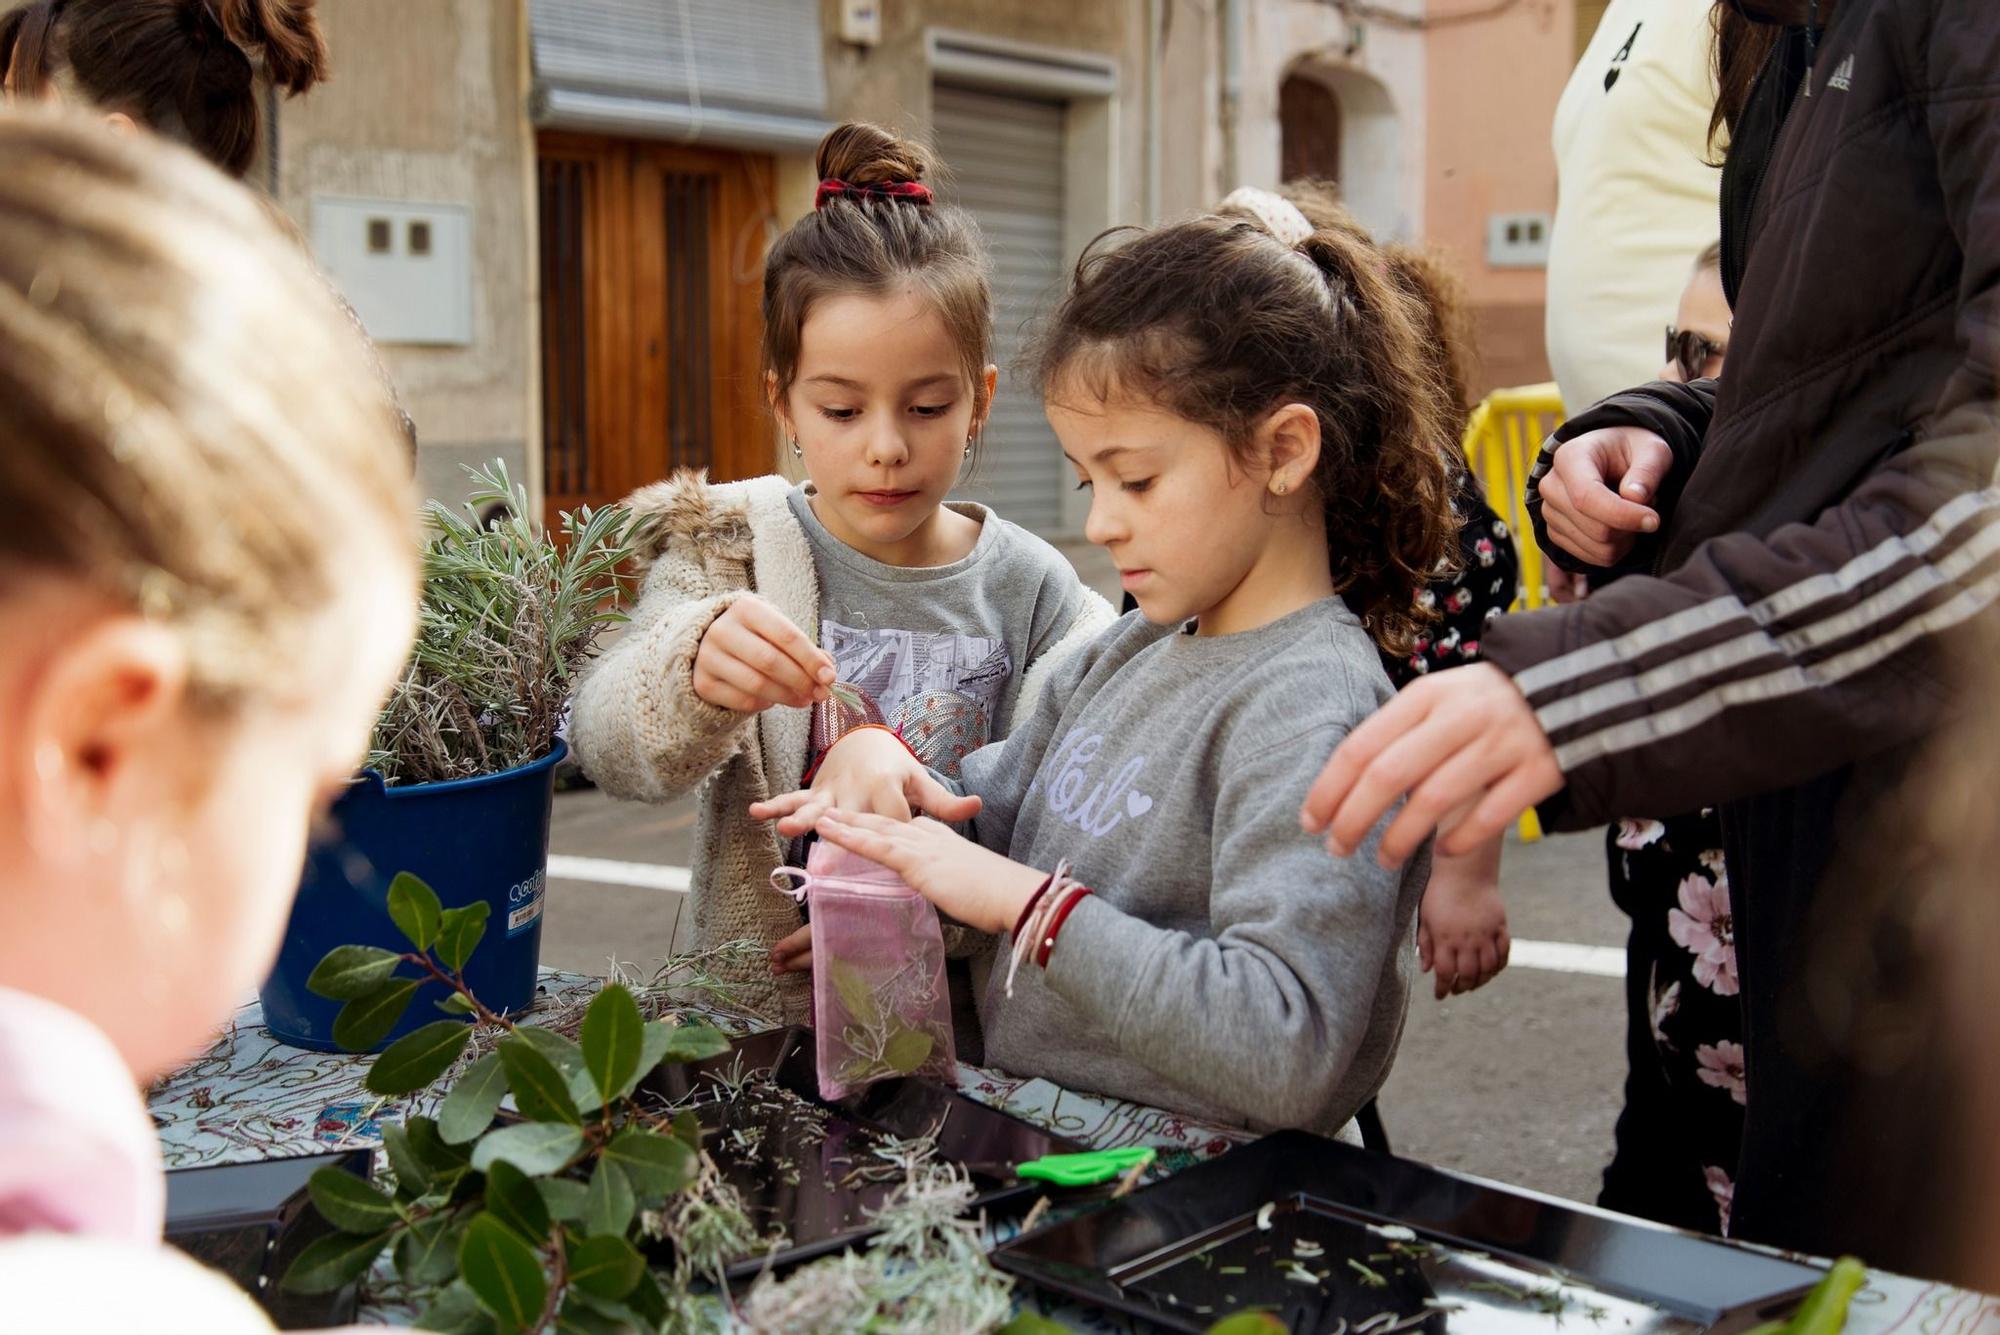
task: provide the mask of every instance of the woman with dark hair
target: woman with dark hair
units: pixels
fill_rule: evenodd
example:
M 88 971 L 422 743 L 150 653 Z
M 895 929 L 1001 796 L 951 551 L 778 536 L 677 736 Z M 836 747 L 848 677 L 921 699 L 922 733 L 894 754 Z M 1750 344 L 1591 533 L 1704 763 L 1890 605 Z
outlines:
M 1909 782 L 1962 708 L 1948 662 L 1995 619 L 2000 446 L 2000 7 L 1953 0 L 1732 0 L 1741 19 L 1772 28 L 1773 49 L 1733 124 L 1723 186 L 1723 281 L 1736 313 L 1729 374 L 1719 381 L 1644 386 L 1575 417 L 1546 446 L 1531 483 L 1541 545 L 1574 568 L 1636 572 L 1582 604 L 1504 619 L 1487 639 L 1489 662 L 1414 685 L 1361 727 L 1338 750 L 1306 803 L 1306 818 L 1349 851 L 1402 796 L 1410 798 L 1381 839 L 1386 857 L 1407 857 L 1446 814 L 1470 808 L 1440 846 L 1466 848 L 1537 803 L 1555 829 L 1585 828 L 1613 815 L 1720 807 L 1732 894 L 1749 1097 L 1731 1232 L 1749 1240 L 1827 1254 L 1854 1250 L 1889 1268 L 1935 1274 L 1936 1184 L 1949 1180 L 1954 1162 L 1930 1133 L 1932 1091 L 1919 1046 L 1861 1051 L 1849 1041 L 1852 989 L 1815 986 L 1814 936 L 1856 909 L 1849 869 L 1873 851 L 1877 815 Z M 1871 942 L 1875 967 L 1895 970 L 1895 939 Z M 1892 1162 L 1889 1145 L 1908 1146 L 1922 1163 Z
M 328 78 L 328 49 L 309 0 L 36 0 L 0 19 L 0 65 L 12 98 L 78 102 L 101 110 L 112 122 L 142 126 L 191 148 L 234 177 L 243 178 L 255 163 L 263 129 L 255 57 L 275 87 L 298 96 Z
M 185 145 L 233 177 L 243 180 L 256 163 L 264 131 L 264 110 L 258 94 L 258 63 L 273 86 L 295 97 L 328 79 L 328 49 L 314 12 L 315 0 L 37 0 L 0 17 L 0 69 L 8 99 L 95 108 L 115 130 L 143 129 Z M 414 457 L 417 429 L 371 343 L 368 350 Z M 266 200 L 271 219 L 305 250 L 306 243 L 288 216 Z M 358 314 L 336 289 L 334 294 L 365 341 Z

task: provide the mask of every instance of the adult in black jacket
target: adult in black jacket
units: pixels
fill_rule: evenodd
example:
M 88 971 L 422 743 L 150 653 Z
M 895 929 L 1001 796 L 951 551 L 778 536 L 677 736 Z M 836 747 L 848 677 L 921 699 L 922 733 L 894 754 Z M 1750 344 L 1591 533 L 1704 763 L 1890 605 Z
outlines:
M 1560 829 L 1721 804 L 1744 1010 L 1749 1106 L 1731 1231 L 1742 1237 L 1934 1273 L 1940 1260 L 1923 1242 L 1949 1204 L 1954 1147 L 1930 1134 L 1929 1115 L 1943 1094 L 1920 1031 L 1890 1051 L 1851 1043 L 1866 1001 L 1856 978 L 1813 968 L 1813 940 L 1857 912 L 1845 874 L 1880 831 L 1866 822 L 1954 712 L 1951 656 L 2000 594 L 1995 368 L 2000 365 L 2000 4 L 1965 0 L 1735 0 L 1754 19 L 1788 25 L 1736 130 L 1724 185 L 1725 278 L 1737 314 L 1725 381 L 1636 389 L 1578 416 L 1549 444 L 1537 469 L 1542 541 L 1576 566 L 1638 570 L 1579 606 L 1502 619 L 1485 642 L 1490 663 L 1416 684 L 1337 751 L 1306 807 L 1348 849 L 1398 797 L 1409 796 L 1383 846 L 1402 857 L 1445 816 L 1474 804 L 1442 843 L 1448 850 L 1487 836 L 1535 801 Z M 1875 979 L 1911 966 L 1897 955 L 1912 938 L 1890 932 L 1862 964 Z

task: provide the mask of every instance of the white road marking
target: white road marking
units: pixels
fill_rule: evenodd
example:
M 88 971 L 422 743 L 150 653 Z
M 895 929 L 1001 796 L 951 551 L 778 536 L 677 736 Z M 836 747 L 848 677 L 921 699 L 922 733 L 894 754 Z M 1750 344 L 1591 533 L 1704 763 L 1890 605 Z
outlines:
M 670 891 L 687 892 L 691 884 L 691 873 L 688 867 L 622 861 L 570 855 L 551 854 L 548 859 L 547 874 L 549 878 Z
M 612 860 L 572 855 L 550 854 L 547 873 L 551 879 L 682 892 L 690 889 L 692 872 L 686 867 Z M 1511 943 L 1510 967 L 1534 970 L 1622 979 L 1626 972 L 1625 950 L 1617 947 L 1591 946 L 1571 943 L 1516 939 Z

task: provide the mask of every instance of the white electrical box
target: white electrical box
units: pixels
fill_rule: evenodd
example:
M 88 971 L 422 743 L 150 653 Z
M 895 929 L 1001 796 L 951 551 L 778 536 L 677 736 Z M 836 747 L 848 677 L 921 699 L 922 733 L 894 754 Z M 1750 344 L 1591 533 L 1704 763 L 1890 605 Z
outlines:
M 1544 268 L 1548 264 L 1552 223 L 1551 215 L 1536 213 L 1511 213 L 1489 215 L 1487 239 L 1487 264 L 1497 268 Z
M 882 8 L 887 0 L 841 0 L 839 12 L 839 34 L 842 42 L 869 47 L 877 46 L 882 40 Z
M 315 196 L 311 206 L 311 230 L 315 256 L 345 298 L 353 305 L 371 339 L 384 344 L 468 345 L 472 337 L 471 212 L 463 205 Z

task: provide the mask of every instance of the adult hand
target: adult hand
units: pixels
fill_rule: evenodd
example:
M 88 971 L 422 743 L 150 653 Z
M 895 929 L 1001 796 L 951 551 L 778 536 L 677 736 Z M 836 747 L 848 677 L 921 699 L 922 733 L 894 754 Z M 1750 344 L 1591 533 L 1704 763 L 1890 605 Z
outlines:
M 891 869 L 941 911 L 981 932 L 1007 934 L 1047 876 L 967 839 L 937 821 L 923 818 L 901 821 L 835 810 L 826 812 L 816 825 L 821 838 Z
M 1439 852 L 1458 857 L 1500 834 L 1525 810 L 1561 789 L 1564 781 L 1552 748 L 1532 710 L 1510 677 L 1491 663 L 1479 663 L 1418 679 L 1355 729 L 1336 750 L 1311 788 L 1301 811 L 1301 824 L 1309 833 L 1328 833 L 1328 848 L 1337 856 L 1350 856 L 1398 799 L 1406 803 L 1382 836 L 1378 857 L 1385 866 L 1401 866 L 1444 819 L 1465 808 L 1466 813 L 1438 843 Z
M 878 727 L 857 729 L 836 741 L 823 757 L 811 787 L 750 805 L 749 813 L 754 820 L 778 820 L 778 834 L 792 839 L 813 830 L 823 814 L 834 808 L 906 821 L 918 810 L 948 821 L 970 820 L 982 806 L 979 797 L 955 795 L 919 763 L 899 739 Z
M 1640 428 L 1620 427 L 1592 431 L 1563 443 L 1555 452 L 1552 466 L 1539 485 L 1543 518 L 1549 539 L 1566 552 L 1594 566 L 1612 566 L 1629 554 L 1639 535 L 1658 531 L 1661 518 L 1650 505 L 1673 464 L 1673 453 L 1660 435 Z
M 751 593 L 735 600 L 710 624 L 697 651 L 692 669 L 695 694 L 710 705 L 743 713 L 755 713 L 779 704 L 802 708 L 827 697 L 837 672 L 833 659 L 771 603 Z
M 1543 581 L 1552 602 L 1557 605 L 1567 605 L 1581 600 L 1589 593 L 1588 576 L 1567 571 L 1551 563 L 1545 564 Z

